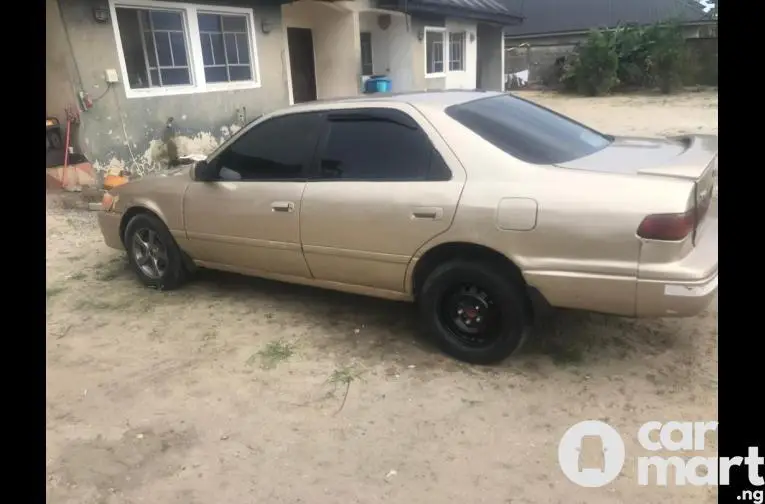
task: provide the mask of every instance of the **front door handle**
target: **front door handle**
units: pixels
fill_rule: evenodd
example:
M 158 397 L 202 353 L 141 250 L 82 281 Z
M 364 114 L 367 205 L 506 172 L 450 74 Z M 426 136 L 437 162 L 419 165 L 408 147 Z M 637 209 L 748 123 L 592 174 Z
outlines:
M 443 209 L 438 207 L 419 207 L 414 209 L 412 213 L 412 218 L 416 219 L 431 220 L 440 220 L 443 216 Z
M 272 211 L 279 212 L 290 212 L 294 211 L 295 206 L 293 202 L 282 201 L 278 201 L 271 204 Z

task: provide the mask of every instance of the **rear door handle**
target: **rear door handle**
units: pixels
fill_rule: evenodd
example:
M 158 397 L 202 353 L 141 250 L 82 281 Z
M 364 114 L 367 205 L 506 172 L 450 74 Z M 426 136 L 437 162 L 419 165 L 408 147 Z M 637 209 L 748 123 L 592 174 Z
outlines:
M 271 204 L 272 211 L 279 212 L 292 212 L 294 209 L 294 203 L 285 201 L 276 201 Z
M 415 208 L 412 214 L 412 218 L 416 219 L 431 220 L 440 220 L 443 216 L 443 209 L 438 207 L 419 207 Z

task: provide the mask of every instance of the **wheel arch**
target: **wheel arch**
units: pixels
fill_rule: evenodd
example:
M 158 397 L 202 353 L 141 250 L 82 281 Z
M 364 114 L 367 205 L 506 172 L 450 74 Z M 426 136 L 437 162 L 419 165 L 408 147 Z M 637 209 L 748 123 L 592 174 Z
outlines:
M 125 232 L 130 221 L 135 217 L 139 215 L 148 215 L 159 219 L 170 232 L 170 229 L 162 214 L 152 205 L 137 204 L 130 207 L 124 212 L 120 222 L 119 233 L 122 243 L 126 248 L 125 237 Z M 197 267 L 189 253 L 180 246 L 176 240 L 176 244 L 180 250 L 182 259 L 186 267 L 190 271 L 195 271 Z
M 528 293 L 529 309 L 534 317 L 550 307 L 543 295 L 534 287 L 527 283 L 521 269 L 513 259 L 498 251 L 485 245 L 460 241 L 441 243 L 426 250 L 415 262 L 409 273 L 406 288 L 416 300 L 419 292 L 430 273 L 443 263 L 454 260 L 461 260 L 474 261 L 493 264 L 498 268 L 498 273 L 507 275 L 525 288 Z
M 150 207 L 149 205 L 138 204 L 130 207 L 124 212 L 120 221 L 119 234 L 124 246 L 125 244 L 125 232 L 130 221 L 136 216 L 142 214 L 149 215 L 157 218 L 164 223 L 167 228 L 167 223 L 160 213 L 155 209 Z

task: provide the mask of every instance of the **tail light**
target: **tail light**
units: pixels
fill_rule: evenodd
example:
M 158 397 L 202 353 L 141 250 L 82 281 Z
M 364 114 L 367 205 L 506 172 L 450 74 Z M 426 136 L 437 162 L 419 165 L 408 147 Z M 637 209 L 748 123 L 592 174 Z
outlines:
M 695 209 L 690 209 L 684 213 L 672 214 L 655 214 L 645 217 L 639 226 L 637 232 L 638 236 L 645 239 L 665 241 L 681 241 L 694 231 L 695 227 L 697 214 Z
M 712 184 L 702 191 L 697 185 L 696 187 L 696 209 L 697 213 L 696 222 L 701 223 L 709 210 L 710 209 L 713 197 L 714 185 Z

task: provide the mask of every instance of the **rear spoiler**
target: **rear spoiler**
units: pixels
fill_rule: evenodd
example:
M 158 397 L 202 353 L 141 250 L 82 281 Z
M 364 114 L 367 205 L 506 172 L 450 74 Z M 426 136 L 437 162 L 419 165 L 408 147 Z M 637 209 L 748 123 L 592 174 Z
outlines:
M 685 135 L 668 138 L 683 144 L 685 148 L 684 152 L 667 164 L 648 167 L 638 170 L 639 174 L 669 176 L 697 181 L 711 168 L 716 169 L 716 160 L 718 148 L 718 137 L 714 135 Z M 716 178 L 716 174 L 712 175 Z

